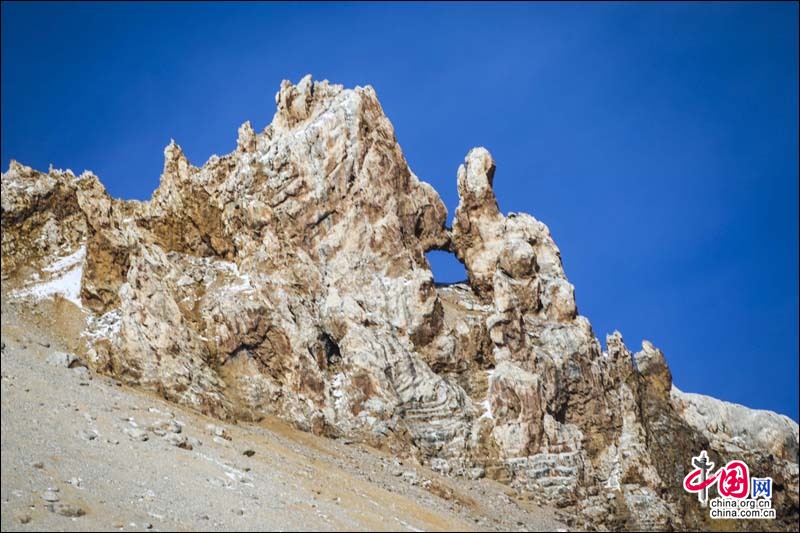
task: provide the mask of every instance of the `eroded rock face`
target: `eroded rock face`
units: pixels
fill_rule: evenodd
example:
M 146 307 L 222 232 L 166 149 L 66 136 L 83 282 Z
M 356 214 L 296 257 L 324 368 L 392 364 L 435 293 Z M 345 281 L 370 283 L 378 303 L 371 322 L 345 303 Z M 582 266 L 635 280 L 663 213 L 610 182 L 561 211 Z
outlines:
M 194 168 L 174 142 L 167 146 L 161 184 L 147 203 L 112 199 L 95 175 L 56 171 L 43 174 L 14 162 L 2 177 L 3 288 L 16 298 L 70 295 L 86 316 L 85 354 L 96 369 L 218 417 L 253 419 L 272 412 L 309 431 L 360 439 L 459 476 L 481 471 L 538 499 L 567 508 L 579 525 L 606 528 L 703 528 L 709 519 L 681 487 L 692 456 L 705 448 L 716 462 L 743 457 L 780 482 L 778 521 L 732 524 L 744 528 L 780 528 L 797 523 L 798 425 L 789 419 L 676 391 L 663 354 L 647 341 L 632 355 L 617 332 L 607 337 L 605 353 L 586 318 L 578 314 L 573 288 L 564 275 L 559 251 L 546 226 L 528 214 L 501 214 L 492 187 L 495 165 L 485 148 L 472 149 L 457 172 L 459 202 L 452 230 L 445 226 L 446 210 L 437 193 L 410 171 L 372 87 L 348 89 L 306 77 L 296 85 L 284 81 L 276 97 L 277 111 L 269 127 L 257 134 L 248 121 L 239 129 L 236 151 Z M 466 266 L 470 283 L 436 287 L 424 253 L 433 249 L 451 250 Z

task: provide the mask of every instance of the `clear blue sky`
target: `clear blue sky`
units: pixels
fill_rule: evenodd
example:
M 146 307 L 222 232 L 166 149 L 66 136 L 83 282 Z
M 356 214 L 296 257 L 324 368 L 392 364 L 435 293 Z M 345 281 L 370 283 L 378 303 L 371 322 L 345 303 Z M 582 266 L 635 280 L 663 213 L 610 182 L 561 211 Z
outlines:
M 548 224 L 562 252 L 566 273 L 575 285 L 579 311 L 590 318 L 599 338 L 618 328 L 634 350 L 644 337 L 663 349 L 678 387 L 798 417 L 798 3 L 446 4 L 62 4 L 2 3 L 2 165 L 14 158 L 37 168 L 92 169 L 117 197 L 147 199 L 159 182 L 164 146 L 174 137 L 195 165 L 235 148 L 236 128 L 248 118 L 259 131 L 274 114 L 274 95 L 282 79 L 299 80 L 306 72 L 348 86 L 373 84 L 394 127 L 412 170 L 439 190 L 452 216 L 456 203 L 456 169 L 471 146 L 486 145 L 498 163 L 495 186 L 501 210 L 529 212 Z M 448 255 L 431 257 L 437 281 L 464 279 L 463 268 Z

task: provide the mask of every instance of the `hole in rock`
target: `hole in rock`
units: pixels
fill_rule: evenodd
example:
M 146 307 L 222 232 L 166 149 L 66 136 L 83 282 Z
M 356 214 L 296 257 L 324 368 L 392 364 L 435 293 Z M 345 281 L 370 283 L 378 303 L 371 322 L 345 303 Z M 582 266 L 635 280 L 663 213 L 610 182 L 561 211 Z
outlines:
M 559 407 L 553 415 L 555 420 L 560 423 L 564 424 L 566 421 L 567 403 L 565 402 Z
M 434 277 L 434 281 L 437 286 L 458 283 L 468 283 L 468 277 L 464 265 L 457 259 L 453 253 L 439 250 L 433 250 L 425 253 Z
M 329 334 L 323 333 L 321 338 L 325 352 L 328 367 L 338 364 L 340 362 L 341 358 L 340 350 L 338 345 Z

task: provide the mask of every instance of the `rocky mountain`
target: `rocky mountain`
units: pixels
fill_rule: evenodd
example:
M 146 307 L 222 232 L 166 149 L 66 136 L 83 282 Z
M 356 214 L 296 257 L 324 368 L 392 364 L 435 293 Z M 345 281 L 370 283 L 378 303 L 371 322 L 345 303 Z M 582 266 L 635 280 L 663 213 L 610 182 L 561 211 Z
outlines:
M 633 354 L 617 331 L 607 337 L 604 351 L 587 318 L 580 315 L 548 226 L 525 213 L 501 213 L 492 188 L 495 164 L 487 149 L 471 149 L 457 172 L 459 203 L 452 228 L 446 227 L 446 208 L 434 189 L 411 172 L 372 87 L 348 89 L 306 76 L 297 84 L 282 82 L 272 123 L 259 133 L 243 123 L 234 152 L 193 167 L 175 142 L 167 146 L 161 183 L 148 202 L 124 201 L 110 197 L 96 175 L 51 169 L 46 174 L 14 162 L 2 177 L 2 274 L 4 295 L 35 305 L 44 298 L 58 303 L 58 312 L 78 318 L 76 349 L 95 370 L 210 415 L 229 420 L 255 420 L 272 413 L 309 432 L 361 441 L 453 476 L 490 477 L 510 485 L 524 496 L 564 508 L 576 527 L 606 529 L 795 529 L 798 518 L 798 425 L 786 417 L 676 390 L 663 353 L 647 341 Z M 776 520 L 716 522 L 681 485 L 701 449 L 717 464 L 740 458 L 758 475 L 773 477 Z M 468 284 L 435 285 L 425 253 L 433 249 L 450 251 L 467 267 Z

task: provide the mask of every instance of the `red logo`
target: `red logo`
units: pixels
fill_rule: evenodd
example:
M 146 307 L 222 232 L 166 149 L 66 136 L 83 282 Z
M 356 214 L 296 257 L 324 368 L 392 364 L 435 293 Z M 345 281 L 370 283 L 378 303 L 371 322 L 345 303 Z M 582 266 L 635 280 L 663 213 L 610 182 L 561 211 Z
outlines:
M 684 478 L 684 487 L 687 492 L 698 493 L 698 498 L 705 507 L 708 498 L 707 494 L 708 488 L 716 484 L 719 494 L 724 497 L 742 499 L 747 498 L 750 486 L 750 479 L 748 466 L 744 462 L 736 460 L 728 463 L 714 474 L 708 475 L 715 464 L 708 461 L 707 453 L 703 451 L 699 456 L 692 459 L 692 465 L 696 468 Z

